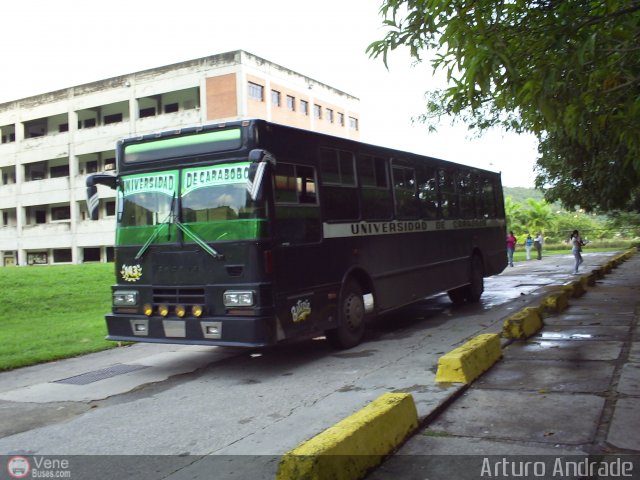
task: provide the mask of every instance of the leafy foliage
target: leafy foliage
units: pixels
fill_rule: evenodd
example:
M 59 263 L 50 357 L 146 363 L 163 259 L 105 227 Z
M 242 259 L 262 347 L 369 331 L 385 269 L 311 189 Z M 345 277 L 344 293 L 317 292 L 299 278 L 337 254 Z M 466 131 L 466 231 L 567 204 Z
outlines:
M 449 87 L 431 92 L 423 119 L 433 130 L 443 116 L 454 116 L 479 132 L 495 125 L 518 132 L 533 132 L 540 142 L 536 184 L 545 189 L 548 201 L 560 200 L 567 208 L 579 205 L 588 210 L 640 210 L 640 30 L 640 0 L 385 0 L 380 11 L 388 30 L 384 38 L 371 44 L 367 52 L 374 57 L 382 56 L 386 64 L 389 52 L 406 45 L 415 61 L 422 61 L 426 51 L 432 52 L 431 62 L 434 69 L 446 72 Z

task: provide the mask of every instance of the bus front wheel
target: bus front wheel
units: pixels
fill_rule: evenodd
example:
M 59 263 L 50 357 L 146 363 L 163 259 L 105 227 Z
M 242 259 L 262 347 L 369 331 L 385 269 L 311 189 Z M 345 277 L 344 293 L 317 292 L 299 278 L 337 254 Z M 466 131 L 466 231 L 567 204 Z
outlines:
M 361 342 L 364 335 L 365 325 L 365 309 L 362 290 L 358 284 L 353 281 L 349 281 L 345 286 L 342 293 L 339 308 L 339 327 L 326 331 L 326 338 L 333 347 L 339 349 L 347 349 L 356 346 Z

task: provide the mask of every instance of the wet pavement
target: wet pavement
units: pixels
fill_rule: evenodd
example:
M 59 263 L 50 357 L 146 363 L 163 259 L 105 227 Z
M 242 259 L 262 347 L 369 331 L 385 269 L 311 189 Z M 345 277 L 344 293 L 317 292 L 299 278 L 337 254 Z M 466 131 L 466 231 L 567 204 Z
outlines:
M 564 312 L 545 317 L 543 330 L 525 341 L 514 341 L 503 346 L 503 358 L 470 386 L 462 386 L 450 402 L 431 415 L 423 418 L 421 427 L 398 451 L 366 478 L 370 480 L 397 478 L 409 479 L 542 478 L 640 478 L 640 254 L 636 254 L 587 289 L 585 296 L 570 299 L 569 306 Z M 533 277 L 549 264 L 522 267 Z M 587 273 L 598 264 L 592 264 L 581 273 Z

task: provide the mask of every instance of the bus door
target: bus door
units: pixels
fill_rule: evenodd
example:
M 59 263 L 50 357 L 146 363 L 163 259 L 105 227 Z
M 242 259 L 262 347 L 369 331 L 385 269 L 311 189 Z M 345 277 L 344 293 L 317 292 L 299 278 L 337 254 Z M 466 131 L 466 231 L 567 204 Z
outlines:
M 311 333 L 320 327 L 326 312 L 327 294 L 321 291 L 321 285 L 327 285 L 327 271 L 323 264 L 325 255 L 322 251 L 322 228 L 317 191 L 317 175 L 314 167 L 278 160 L 274 172 L 274 231 L 275 245 L 274 252 L 275 300 L 279 319 L 287 337 Z

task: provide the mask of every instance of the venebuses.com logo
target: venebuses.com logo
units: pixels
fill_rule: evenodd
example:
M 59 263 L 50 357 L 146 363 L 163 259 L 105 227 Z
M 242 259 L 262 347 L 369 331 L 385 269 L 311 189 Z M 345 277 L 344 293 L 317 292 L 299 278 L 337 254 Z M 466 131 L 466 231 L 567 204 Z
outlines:
M 11 478 L 21 479 L 26 478 L 31 470 L 31 466 L 29 462 L 26 458 L 19 456 L 15 456 L 10 458 L 7 464 L 7 470 Z
M 40 478 L 47 478 L 68 479 L 72 477 L 70 467 L 70 461 L 65 458 L 50 458 L 42 456 L 34 456 L 29 458 L 22 456 L 11 456 L 7 462 L 7 471 L 11 479 Z

